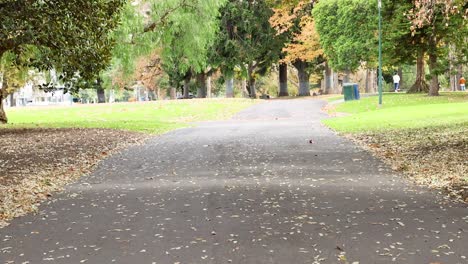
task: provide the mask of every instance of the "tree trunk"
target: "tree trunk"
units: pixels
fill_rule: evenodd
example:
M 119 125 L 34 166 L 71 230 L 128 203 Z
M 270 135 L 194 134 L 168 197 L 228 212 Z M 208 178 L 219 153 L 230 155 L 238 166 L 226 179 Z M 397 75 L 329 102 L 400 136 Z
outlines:
M 448 76 L 449 74 L 449 89 L 452 91 L 457 91 L 458 89 L 458 82 L 456 70 L 455 63 L 456 58 L 454 54 L 456 53 L 456 49 L 455 45 L 451 44 L 449 46 L 448 58 L 449 64 Z
M 1 90 L 0 88 L 0 124 L 6 124 L 8 121 L 8 117 L 7 119 L 6 112 L 4 110 L 4 100 L 3 91 L 4 87 L 3 86 Z
M 10 95 L 10 107 L 15 107 L 16 105 L 16 101 L 14 97 L 14 93 L 12 92 Z
M 243 98 L 249 98 L 249 93 L 248 88 L 247 81 L 244 77 L 241 82 L 241 84 L 242 94 Z
M 365 87 L 365 91 L 366 93 L 370 93 L 370 88 L 371 84 L 370 82 L 371 78 L 371 74 L 370 69 L 366 69 L 366 74 Z
M 307 71 L 308 63 L 304 61 L 299 60 L 293 63 L 298 72 L 299 84 L 299 92 L 298 96 L 310 96 L 310 83 L 309 81 L 310 73 Z
M 439 96 L 439 83 L 438 76 L 436 71 L 437 63 L 437 55 L 434 53 L 430 53 L 429 56 L 429 64 L 431 75 L 431 81 L 429 89 L 429 96 Z
M 175 100 L 176 99 L 177 89 L 175 87 L 171 87 L 170 90 L 170 98 L 171 100 Z
M 184 99 L 188 99 L 189 98 L 190 86 L 191 74 L 187 74 L 184 79 L 183 92 L 184 96 L 183 97 Z
M 378 72 L 377 74 L 377 69 L 373 69 L 371 70 L 370 71 L 370 75 L 369 84 L 370 90 L 369 88 L 369 93 L 377 93 L 379 89 L 379 86 L 377 82 L 378 77 L 377 79 Z
M 250 97 L 251 98 L 255 99 L 257 98 L 256 85 L 256 80 L 254 72 L 257 66 L 253 63 L 249 63 L 248 68 L 248 89 Z
M 233 98 L 234 96 L 234 79 L 235 78 L 231 77 L 230 78 L 226 80 L 226 98 Z
M 457 91 L 458 89 L 458 81 L 457 74 L 450 74 L 450 87 L 451 91 Z
M 279 65 L 279 97 L 288 96 L 289 96 L 288 87 L 288 67 L 286 63 L 283 63 Z
M 457 89 L 461 89 L 460 85 L 459 84 L 459 80 L 461 79 L 463 71 L 463 65 L 459 64 L 461 65 L 458 65 L 457 69 L 456 80 Z
M 161 87 L 160 89 L 159 84 L 156 89 L 156 100 L 162 100 L 163 98 L 161 91 Z
M 105 103 L 105 90 L 101 87 L 96 89 L 98 90 L 97 91 L 98 103 Z
M 212 88 L 211 79 L 212 79 L 211 75 L 209 75 L 206 80 L 206 92 L 207 98 L 211 98 L 212 96 Z
M 408 93 L 418 93 L 425 92 L 425 93 L 429 92 L 429 87 L 427 83 L 425 81 L 424 56 L 425 52 L 421 50 L 418 53 L 416 68 L 416 81 L 408 91 Z
M 398 67 L 397 73 L 400 77 L 400 89 L 403 89 L 404 85 L 404 80 L 405 80 L 403 75 L 403 71 L 402 67 Z
M 105 103 L 105 91 L 102 86 L 102 82 L 101 78 L 97 78 L 96 83 L 97 81 L 96 87 L 97 91 L 98 103 Z
M 198 89 L 197 90 L 197 98 L 206 98 L 206 90 L 207 92 L 206 85 L 206 75 L 203 71 L 203 73 L 199 73 L 197 76 L 197 85 Z
M 333 80 L 332 71 L 328 64 L 329 63 L 325 63 L 324 77 L 323 84 L 324 82 L 323 88 L 324 94 L 332 94 L 332 86 Z
M 249 80 L 249 84 L 250 98 L 256 99 L 257 98 L 256 85 L 256 79 L 254 77 L 250 77 Z
M 0 124 L 6 124 L 8 121 L 8 119 L 4 110 L 4 100 L 7 95 L 8 84 L 5 75 L 5 73 L 3 73 L 2 80 L 2 85 L 0 89 Z

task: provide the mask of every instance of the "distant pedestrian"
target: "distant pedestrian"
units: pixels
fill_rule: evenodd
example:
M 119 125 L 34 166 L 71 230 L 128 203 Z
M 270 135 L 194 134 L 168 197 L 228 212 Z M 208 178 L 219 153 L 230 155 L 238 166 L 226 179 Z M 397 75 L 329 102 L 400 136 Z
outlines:
M 465 91 L 466 90 L 465 86 L 466 88 L 466 81 L 464 77 L 461 77 L 459 81 L 459 83 L 461 91 Z
M 399 92 L 400 88 L 400 82 L 401 78 L 400 77 L 396 72 L 394 76 L 393 75 L 394 88 L 395 92 Z

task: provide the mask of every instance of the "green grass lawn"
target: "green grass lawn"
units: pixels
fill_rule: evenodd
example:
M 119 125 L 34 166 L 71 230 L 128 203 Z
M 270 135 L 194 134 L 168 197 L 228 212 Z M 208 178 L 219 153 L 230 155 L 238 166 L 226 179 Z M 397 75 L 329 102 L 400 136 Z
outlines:
M 364 98 L 359 101 L 352 101 L 337 105 L 336 112 L 351 114 L 348 116 L 325 120 L 324 123 L 336 131 L 347 133 L 372 132 L 396 129 L 426 128 L 430 127 L 459 125 L 464 126 L 468 126 L 468 93 L 461 93 L 443 93 L 438 97 L 430 97 L 424 94 L 384 94 L 384 102 L 381 108 L 378 107 L 378 97 L 372 97 Z
M 256 103 L 257 101 L 246 99 L 199 99 L 193 100 L 163 101 L 143 103 L 122 103 L 98 105 L 76 105 L 69 107 L 38 107 L 16 108 L 7 109 L 7 113 L 9 120 L 9 124 L 1 127 L 10 128 L 34 127 L 49 128 L 106 128 L 136 131 L 154 134 L 158 134 L 166 132 L 173 129 L 190 126 L 191 122 L 226 119 L 238 112 Z
M 339 95 L 341 96 L 335 96 L 327 97 L 324 99 L 328 102 L 332 102 L 337 101 L 344 99 L 343 95 Z

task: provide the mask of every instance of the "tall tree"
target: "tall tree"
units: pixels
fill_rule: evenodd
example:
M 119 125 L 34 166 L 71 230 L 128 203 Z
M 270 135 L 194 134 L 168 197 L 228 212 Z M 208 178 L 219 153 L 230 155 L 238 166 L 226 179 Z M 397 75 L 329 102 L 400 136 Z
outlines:
M 226 80 L 230 80 L 234 77 L 235 69 L 237 66 L 246 75 L 248 82 L 248 88 L 250 96 L 254 98 L 257 96 L 256 89 L 256 82 L 259 76 L 264 75 L 272 64 L 277 61 L 280 55 L 283 42 L 276 34 L 269 22 L 269 19 L 273 14 L 272 10 L 265 1 L 253 1 L 231 0 L 221 9 L 221 26 L 212 58 L 219 66 L 224 74 Z M 230 87 L 231 81 L 226 82 Z
M 284 54 L 283 63 L 290 63 L 294 65 L 298 72 L 299 82 L 299 96 L 310 96 L 310 88 L 309 79 L 312 72 L 320 65 L 324 63 L 323 52 L 319 43 L 319 36 L 316 30 L 315 22 L 312 16 L 312 9 L 316 1 L 286 1 L 279 4 L 274 10 L 275 14 L 271 17 L 270 22 L 279 35 L 287 37 L 287 42 L 283 50 Z
M 468 2 L 461 0 L 448 1 L 436 0 L 414 0 L 414 8 L 411 10 L 410 17 L 413 23 L 413 31 L 423 28 L 427 28 L 427 43 L 429 59 L 429 66 L 431 74 L 431 81 L 429 91 L 430 96 L 439 96 L 439 82 L 438 75 L 444 72 L 441 62 L 441 58 L 453 41 L 458 39 L 458 43 L 462 43 L 460 50 L 466 50 L 466 39 L 459 36 L 466 36 L 467 28 Z
M 328 1 L 320 1 L 315 7 L 313 12 L 320 37 L 320 42 L 328 61 L 333 69 L 344 71 L 354 71 L 360 67 L 363 61 L 371 65 L 375 64 L 377 52 L 377 43 L 376 32 L 377 28 L 376 3 L 363 0 L 330 0 Z
M 171 79 L 171 83 L 175 85 L 184 80 L 185 86 L 184 97 L 188 97 L 188 83 L 194 74 L 205 72 L 208 67 L 209 69 L 208 56 L 209 49 L 214 42 L 218 28 L 219 19 L 218 21 L 219 8 L 224 4 L 225 0 L 170 0 L 166 1 L 151 1 L 151 15 L 153 22 L 148 26 L 146 31 L 155 31 L 160 35 L 161 55 L 163 63 L 163 69 L 168 72 Z
M 415 82 L 408 91 L 409 93 L 428 92 L 429 87 L 425 80 L 425 57 L 428 47 L 427 48 L 428 30 L 426 26 L 412 31 L 407 15 L 414 6 L 413 0 L 400 0 L 398 1 L 384 1 L 384 7 L 383 18 L 385 22 L 383 23 L 384 27 L 383 52 L 385 64 L 397 66 L 416 63 L 416 77 Z
M 121 0 L 97 0 L 93 1 L 81 0 L 73 0 L 65 1 L 53 0 L 45 1 L 21 0 L 19 1 L 1 1 L 0 6 L 0 12 L 2 16 L 2 27 L 0 27 L 0 59 L 7 53 L 14 55 L 16 60 L 34 48 L 34 56 L 27 60 L 21 61 L 22 67 L 30 67 L 42 70 L 56 69 L 60 74 L 61 80 L 65 82 L 72 80 L 78 74 L 85 79 L 93 79 L 100 71 L 106 67 L 111 58 L 112 41 L 108 33 L 116 27 L 118 20 L 117 14 L 125 1 Z M 4 116 L 3 105 L 0 97 L 0 116 Z M 0 118 L 0 123 L 5 123 L 7 118 Z M 9 74 L 3 71 L 3 76 L 8 78 Z

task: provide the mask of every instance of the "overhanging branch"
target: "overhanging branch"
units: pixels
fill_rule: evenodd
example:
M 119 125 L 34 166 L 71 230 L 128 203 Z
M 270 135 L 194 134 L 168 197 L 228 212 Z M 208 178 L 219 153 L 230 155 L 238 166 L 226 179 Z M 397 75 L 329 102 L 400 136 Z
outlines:
M 144 30 L 145 34 L 147 32 L 153 31 L 159 26 L 165 24 L 169 16 L 173 13 L 179 9 L 184 8 L 190 7 L 195 8 L 195 6 L 191 5 L 186 1 L 188 0 L 182 0 L 179 4 L 174 7 L 169 9 L 165 11 L 158 21 L 153 22 L 146 26 L 145 26 Z

